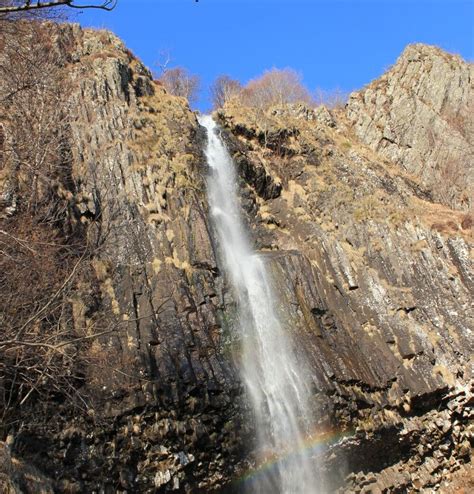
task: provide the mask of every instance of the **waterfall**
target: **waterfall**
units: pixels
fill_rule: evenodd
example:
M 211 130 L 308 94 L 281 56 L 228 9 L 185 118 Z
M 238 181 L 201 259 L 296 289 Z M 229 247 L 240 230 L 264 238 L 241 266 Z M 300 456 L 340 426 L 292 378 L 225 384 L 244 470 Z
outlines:
M 297 361 L 287 329 L 278 314 L 275 293 L 272 286 L 271 278 L 261 257 L 253 251 L 243 223 L 238 197 L 237 178 L 232 160 L 219 135 L 219 129 L 211 117 L 206 115 L 199 118 L 200 124 L 207 129 L 208 140 L 205 152 L 209 168 L 209 174 L 207 182 L 211 220 L 215 229 L 223 268 L 231 283 L 237 303 L 241 348 L 239 365 L 242 379 L 245 385 L 255 421 L 256 437 L 255 447 L 261 467 L 254 475 L 249 491 L 264 494 L 312 494 L 321 492 L 315 466 L 306 448 L 311 431 L 312 418 L 308 404 L 309 396 L 308 377 L 303 365 Z

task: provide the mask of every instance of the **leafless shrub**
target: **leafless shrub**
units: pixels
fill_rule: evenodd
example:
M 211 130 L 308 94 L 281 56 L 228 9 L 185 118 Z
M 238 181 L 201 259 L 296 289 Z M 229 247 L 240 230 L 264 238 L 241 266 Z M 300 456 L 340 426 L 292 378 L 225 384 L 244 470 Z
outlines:
M 10 170 L 10 181 L 14 181 L 15 195 L 21 190 L 24 209 L 33 214 L 39 213 L 40 208 L 49 208 L 51 216 L 49 220 L 54 221 L 54 217 L 59 211 L 52 211 L 49 199 L 51 194 L 70 180 L 68 173 L 70 161 L 67 139 L 69 113 L 68 100 L 69 87 L 63 68 L 65 62 L 64 58 L 52 40 L 51 25 L 20 22 L 13 34 L 9 33 L 0 35 L 0 43 L 4 46 L 0 59 L 1 99 L 2 111 L 0 115 L 5 131 L 4 160 Z
M 21 405 L 32 396 L 71 393 L 78 378 L 74 359 L 77 355 L 78 346 L 64 346 L 64 342 L 78 336 L 72 330 L 73 324 L 72 307 L 68 301 L 83 270 L 82 257 L 78 257 L 75 246 L 66 244 L 55 228 L 43 225 L 25 212 L 3 223 L 0 232 L 0 249 L 2 253 L 0 263 L 0 288 L 2 295 L 0 306 L 2 333 L 0 344 L 0 401 L 4 420 L 16 406 Z
M 447 221 L 441 221 L 435 222 L 431 225 L 431 229 L 440 233 L 444 233 L 449 234 L 455 233 L 459 231 L 459 227 L 455 221 L 449 220 Z
M 242 84 L 238 81 L 233 79 L 226 75 L 221 75 L 215 80 L 210 89 L 212 98 L 213 108 L 215 109 L 223 107 L 225 103 L 234 97 L 237 97 L 240 93 L 242 89 Z
M 249 82 L 245 87 L 241 93 L 241 100 L 244 105 L 265 109 L 274 106 L 295 103 L 303 103 L 312 104 L 313 100 L 308 90 L 302 83 L 300 74 L 290 68 L 280 69 L 275 68 L 266 72 L 260 77 Z
M 465 214 L 461 222 L 461 228 L 464 230 L 468 230 L 473 228 L 474 226 L 474 214 L 472 213 L 469 213 Z
M 198 76 L 190 74 L 187 69 L 180 67 L 174 67 L 176 68 L 167 69 L 161 76 L 159 80 L 170 94 L 177 96 L 186 98 L 191 103 L 195 102 L 198 96 L 200 85 L 200 81 Z
M 347 102 L 349 95 L 349 93 L 338 88 L 331 90 L 325 90 L 318 88 L 314 93 L 314 98 L 316 105 L 323 105 L 331 109 L 343 108 Z
M 32 396 L 44 393 L 70 394 L 78 381 L 74 359 L 77 353 L 77 346 L 63 344 L 77 337 L 73 321 L 71 298 L 79 280 L 85 276 L 87 251 L 79 228 L 71 229 L 70 199 L 73 188 L 68 137 L 69 113 L 68 97 L 70 86 L 64 72 L 64 56 L 54 41 L 54 25 L 16 21 L 14 30 L 1 30 L 0 39 L 2 50 L 0 56 L 0 126 L 2 130 L 2 176 L 0 180 L 0 205 L 3 209 L 0 221 L 0 323 L 2 330 L 0 341 L 0 398 L 3 419 Z

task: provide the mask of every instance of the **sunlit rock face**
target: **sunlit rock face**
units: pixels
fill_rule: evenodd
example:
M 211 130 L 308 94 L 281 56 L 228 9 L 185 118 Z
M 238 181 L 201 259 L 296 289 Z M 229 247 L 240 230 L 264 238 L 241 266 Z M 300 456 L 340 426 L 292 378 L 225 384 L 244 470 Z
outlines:
M 250 236 L 278 290 L 278 309 L 283 307 L 296 354 L 308 359 L 311 407 L 316 411 L 314 429 L 303 445 L 323 467 L 330 491 L 434 489 L 469 459 L 472 410 L 472 321 L 470 304 L 473 282 L 469 253 L 473 232 L 463 188 L 456 181 L 441 191 L 434 186 L 443 178 L 444 151 L 456 160 L 471 153 L 472 136 L 450 120 L 446 108 L 462 114 L 470 99 L 471 65 L 431 47 L 409 46 L 391 71 L 351 98 L 345 110 L 314 109 L 299 105 L 269 110 L 261 127 L 252 109 L 229 105 L 215 116 L 223 128 L 223 136 L 239 174 L 240 198 Z M 114 35 L 62 25 L 57 31 L 58 50 L 65 50 L 71 85 L 71 186 L 69 193 L 72 228 L 87 228 L 87 241 L 101 246 L 90 260 L 91 276 L 71 300 L 73 323 L 82 334 L 96 330 L 89 321 L 100 321 L 101 336 L 81 350 L 81 382 L 78 401 L 32 402 L 17 413 L 23 427 L 13 427 L 12 461 L 25 461 L 52 479 L 58 492 L 243 492 L 251 481 L 255 464 L 249 445 L 255 434 L 236 364 L 240 347 L 232 332 L 236 301 L 218 264 L 205 184 L 208 169 L 204 154 L 205 134 L 185 100 L 168 95 Z M 465 128 L 472 128 L 472 116 L 468 112 Z M 465 185 L 468 170 L 460 163 Z M 448 135 L 452 148 L 442 142 Z
M 419 44 L 414 44 L 407 47 L 393 67 L 380 78 L 350 96 L 346 111 L 355 133 L 361 140 L 382 155 L 387 157 L 418 179 L 430 192 L 434 200 L 453 207 L 468 210 L 472 205 L 474 174 L 472 164 L 474 157 L 474 125 L 472 115 L 474 111 L 474 95 L 472 83 L 474 75 L 474 66 L 456 55 L 449 54 L 436 47 Z
M 269 111 L 261 127 L 253 111 L 231 104 L 218 114 L 221 124 L 229 130 L 228 142 L 247 188 L 245 204 L 259 248 L 264 249 L 293 322 L 292 326 L 303 349 L 311 348 L 315 404 L 321 411 L 319 430 L 357 430 L 353 437 L 330 447 L 331 454 L 326 454 L 328 476 L 334 478 L 335 489 L 342 471 L 354 472 L 344 490 L 350 492 L 367 482 L 367 489 L 432 488 L 467 458 L 469 404 L 472 399 L 472 318 L 469 310 L 473 278 L 469 251 L 472 241 L 471 216 L 464 212 L 463 192 L 444 184 L 458 210 L 434 201 L 433 175 L 430 184 L 384 152 L 374 153 L 378 147 L 367 146 L 354 135 L 356 104 L 363 96 L 353 94 L 346 108 L 328 112 L 304 110 L 297 106 Z M 249 169 L 260 170 L 258 176 L 269 176 L 264 182 L 282 187 L 278 197 L 267 199 Z M 455 57 L 451 73 L 444 72 L 437 89 L 442 92 L 445 81 L 472 68 Z M 425 52 L 449 60 L 453 57 L 427 46 L 409 47 L 400 61 L 414 53 Z M 406 82 L 402 90 L 414 99 L 426 77 L 422 71 L 411 79 L 414 92 Z M 467 101 L 468 87 L 458 89 L 463 106 Z M 388 105 L 379 107 L 373 100 L 374 110 L 383 117 Z M 377 87 L 390 77 L 390 72 L 368 87 Z M 436 71 L 428 84 L 436 95 Z M 452 435 L 453 424 L 459 427 L 459 440 Z M 467 164 L 461 168 L 465 178 L 470 173 Z M 466 141 L 461 149 L 471 152 Z M 385 118 L 398 111 L 396 106 Z

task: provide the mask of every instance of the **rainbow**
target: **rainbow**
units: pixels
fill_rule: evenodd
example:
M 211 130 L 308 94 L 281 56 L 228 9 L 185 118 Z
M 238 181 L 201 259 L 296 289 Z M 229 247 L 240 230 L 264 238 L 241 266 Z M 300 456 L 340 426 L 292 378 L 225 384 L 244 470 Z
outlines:
M 306 439 L 291 447 L 282 453 L 278 455 L 272 452 L 263 459 L 256 468 L 246 472 L 235 480 L 232 484 L 239 485 L 255 482 L 260 477 L 275 469 L 279 464 L 283 463 L 304 452 L 308 454 L 320 453 L 324 449 L 342 440 L 353 436 L 356 432 L 352 430 L 343 431 L 327 429 L 326 431 L 309 434 Z

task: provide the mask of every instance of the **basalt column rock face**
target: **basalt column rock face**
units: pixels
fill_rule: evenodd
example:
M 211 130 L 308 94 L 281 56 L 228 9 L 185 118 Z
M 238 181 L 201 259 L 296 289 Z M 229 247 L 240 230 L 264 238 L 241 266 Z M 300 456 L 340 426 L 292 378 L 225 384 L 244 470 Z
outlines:
M 392 160 L 419 180 L 430 192 L 435 200 L 451 206 L 466 209 L 472 207 L 473 194 L 474 126 L 472 115 L 474 111 L 474 66 L 455 55 L 449 54 L 435 47 L 421 44 L 415 44 L 407 47 L 394 66 L 381 77 L 360 91 L 354 93 L 350 96 L 346 112 L 356 135 L 373 149 Z
M 241 442 L 237 440 L 240 386 L 226 348 L 226 318 L 232 303 L 217 265 L 208 221 L 204 179 L 207 171 L 202 151 L 205 137 L 185 99 L 170 96 L 151 76 L 150 72 L 126 49 L 120 40 L 108 32 L 83 30 L 75 25 L 51 26 L 57 50 L 63 53 L 69 78 L 70 145 L 72 158 L 70 164 L 71 188 L 61 192 L 69 202 L 70 222 L 84 231 L 92 254 L 86 259 L 94 275 L 78 289 L 70 301 L 76 336 L 87 337 L 82 349 L 81 386 L 74 398 L 77 408 L 68 400 L 47 404 L 35 400 L 21 411 L 23 426 L 9 430 L 14 435 L 13 454 L 30 462 L 55 481 L 58 492 L 206 492 L 228 482 L 236 468 Z
M 470 460 L 472 433 L 472 292 L 474 283 L 471 264 L 472 222 L 459 180 L 438 191 L 434 176 L 444 173 L 445 153 L 455 160 L 470 155 L 472 116 L 463 112 L 470 100 L 471 66 L 430 46 L 409 47 L 394 68 L 363 91 L 353 95 L 345 112 L 297 105 L 271 108 L 265 113 L 231 103 L 216 115 L 240 175 L 241 199 L 253 240 L 272 274 L 278 296 L 275 306 L 281 311 L 300 358 L 308 360 L 316 420 L 313 441 L 326 446 L 314 449 L 324 467 L 330 492 L 432 492 Z M 0 470 L 0 483 L 12 492 L 193 492 L 243 492 L 241 478 L 253 464 L 248 450 L 252 433 L 234 360 L 238 352 L 238 336 L 231 332 L 236 307 L 217 262 L 218 254 L 208 217 L 203 149 L 205 137 L 186 101 L 168 94 L 114 35 L 104 31 L 83 30 L 73 24 L 51 28 L 53 44 L 68 75 L 68 181 L 54 191 L 67 205 L 68 229 L 80 231 L 87 250 L 88 273 L 66 299 L 70 338 L 77 338 L 77 386 L 66 396 L 51 396 L 49 401 L 35 395 L 21 407 L 0 444 L 4 466 Z M 0 205 L 11 222 L 21 205 L 21 190 L 16 185 L 15 166 L 2 168 Z M 0 112 L 2 145 L 10 140 L 8 116 Z M 466 184 L 468 170 L 462 161 L 459 169 Z M 434 129 L 432 145 L 426 139 L 428 129 Z M 441 143 L 442 136 L 449 136 L 452 148 Z M 460 128 L 451 111 L 467 124 Z M 415 127 L 403 124 L 407 119 L 418 123 Z
M 399 165 L 358 140 L 353 132 L 351 99 L 348 121 L 343 111 L 313 110 L 298 105 L 269 109 L 265 115 L 265 126 L 260 127 L 252 109 L 230 103 L 216 115 L 228 132 L 229 146 L 240 168 L 249 223 L 271 271 L 300 358 L 308 358 L 314 384 L 314 408 L 319 419 L 316 430 L 345 432 L 351 436 L 317 451 L 326 463 L 330 488 L 344 492 L 417 492 L 420 488 L 435 489 L 470 457 L 472 402 L 472 299 L 473 279 L 470 252 L 472 237 L 469 215 L 434 202 L 429 187 Z M 279 184 L 279 195 L 261 194 L 261 181 L 249 180 L 248 169 L 264 169 L 268 186 Z M 423 75 L 404 88 L 407 98 L 415 98 Z M 385 107 L 373 100 L 374 110 L 382 118 Z
M 126 50 L 115 37 L 86 31 L 81 33 L 78 68 L 71 75 L 81 87 L 75 97 L 80 116 L 71 129 L 78 143 L 74 174 L 81 179 L 80 209 L 84 218 L 99 219 L 95 232 L 92 224 L 91 234 L 102 246 L 93 263 L 106 306 L 111 308 L 119 331 L 92 345 L 95 356 L 104 364 L 100 373 L 92 365 L 89 379 L 100 395 L 96 407 L 101 413 L 116 419 L 113 436 L 92 454 L 109 458 L 114 450 L 123 466 L 111 466 L 122 488 L 142 492 L 156 490 L 208 490 L 230 476 L 224 471 L 234 467 L 235 460 L 230 459 L 239 447 L 235 434 L 239 384 L 225 351 L 225 288 L 217 266 L 208 223 L 204 178 L 207 172 L 202 153 L 204 136 L 185 100 L 167 95 L 163 88 L 151 82 L 149 72 L 137 61 L 129 58 Z

